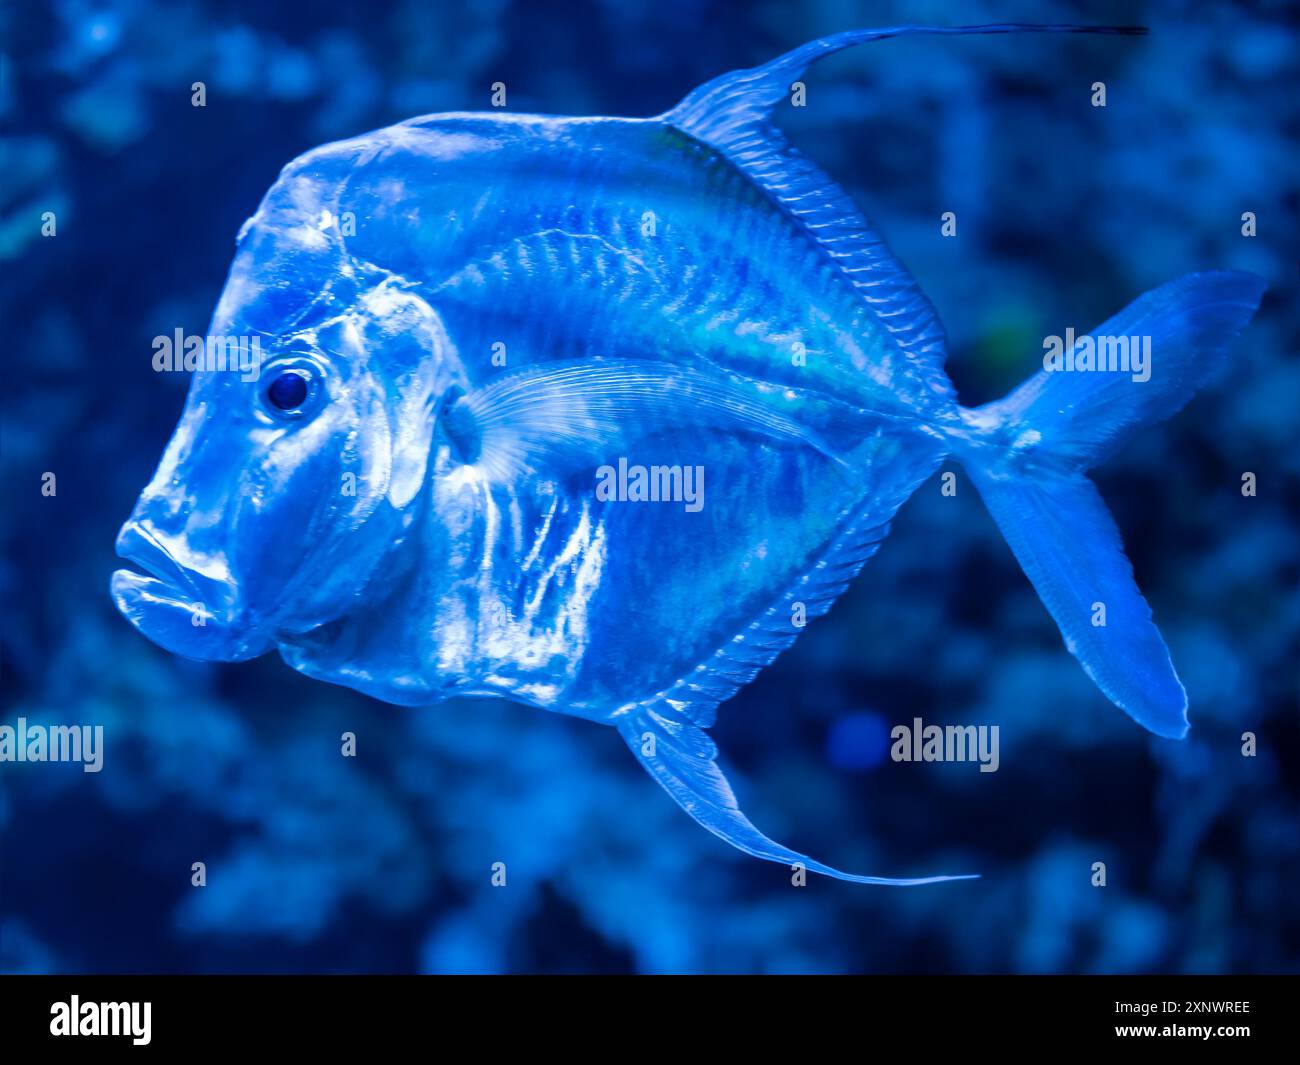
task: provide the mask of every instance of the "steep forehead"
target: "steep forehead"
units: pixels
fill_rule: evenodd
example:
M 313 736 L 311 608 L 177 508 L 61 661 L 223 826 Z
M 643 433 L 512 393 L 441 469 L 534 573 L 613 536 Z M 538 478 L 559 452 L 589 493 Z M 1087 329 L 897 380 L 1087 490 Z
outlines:
M 359 294 L 391 278 L 418 290 L 436 307 L 436 288 L 468 262 L 493 254 L 502 242 L 547 226 L 560 226 L 579 205 L 577 192 L 586 180 L 608 178 L 606 173 L 665 150 L 659 125 L 643 121 L 470 114 L 447 114 L 423 117 L 312 150 L 288 164 L 239 234 L 238 249 L 214 318 L 213 333 L 280 336 L 307 328 L 354 305 Z M 665 178 L 657 172 L 638 175 L 632 186 L 641 188 L 650 177 Z
M 404 245 L 419 241 L 416 230 L 434 197 L 432 189 L 444 167 L 495 150 L 485 122 L 449 117 L 445 121 L 421 120 L 424 125 L 403 124 L 311 150 L 288 164 L 239 233 L 235 258 L 214 317 L 214 332 L 249 330 L 279 335 L 342 309 L 363 289 L 401 271 Z
M 530 181 L 555 170 L 568 170 L 581 152 L 573 142 L 572 132 L 582 120 L 528 116 L 449 114 L 423 117 L 380 131 L 369 138 L 339 192 L 338 207 L 352 225 L 343 238 L 354 263 L 375 267 L 432 290 L 473 257 L 492 253 L 484 238 L 508 239 L 534 221 Z
M 263 198 L 256 213 L 243 224 L 237 239 L 237 251 L 214 316 L 213 333 L 253 331 L 276 334 L 292 329 L 295 323 L 331 289 L 331 283 L 343 273 L 345 251 L 332 223 L 332 206 L 336 202 L 338 187 L 346 172 L 348 154 L 340 152 L 316 165 L 305 165 L 305 157 L 288 165 Z

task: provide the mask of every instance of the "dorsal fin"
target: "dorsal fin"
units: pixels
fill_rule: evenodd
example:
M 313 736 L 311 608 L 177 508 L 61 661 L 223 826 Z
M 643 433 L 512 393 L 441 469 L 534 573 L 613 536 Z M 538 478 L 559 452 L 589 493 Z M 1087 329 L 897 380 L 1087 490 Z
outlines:
M 951 394 L 951 386 L 941 372 L 945 354 L 944 332 L 933 308 L 916 283 L 850 199 L 828 176 L 794 149 L 770 121 L 772 109 L 789 94 L 791 86 L 814 61 L 860 43 L 911 34 L 990 34 L 1024 32 L 1143 34 L 1144 28 L 1004 24 L 967 27 L 902 26 L 883 29 L 847 31 L 812 41 L 760 67 L 729 72 L 698 87 L 661 118 L 683 132 L 715 148 L 764 189 L 817 240 L 903 348 L 936 371 L 930 382 L 939 391 Z

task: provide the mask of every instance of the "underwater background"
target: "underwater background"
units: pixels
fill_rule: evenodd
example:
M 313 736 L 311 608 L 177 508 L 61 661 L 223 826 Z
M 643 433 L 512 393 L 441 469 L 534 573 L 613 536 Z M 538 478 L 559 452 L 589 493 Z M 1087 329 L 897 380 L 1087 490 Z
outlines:
M 3 703 L 0 722 L 104 725 L 103 772 L 70 765 L 0 763 L 0 972 L 1227 972 L 1300 970 L 1300 567 L 1300 300 L 1300 80 L 1298 7 L 1289 3 L 657 2 L 274 3 L 53 0 L 0 5 L 0 311 L 5 328 L 2 425 Z M 117 614 L 107 594 L 115 534 L 156 465 L 181 409 L 186 377 L 151 370 L 154 335 L 205 332 L 243 223 L 284 164 L 306 149 L 426 112 L 486 109 L 496 80 L 517 112 L 655 115 L 705 80 L 847 27 L 1006 21 L 1147 24 L 1148 38 L 920 38 L 872 43 L 823 62 L 807 75 L 807 106 L 777 112 L 792 140 L 850 190 L 937 307 L 950 338 L 949 372 L 968 406 L 1000 397 L 1040 366 L 1044 336 L 1091 328 L 1150 287 L 1194 270 L 1232 267 L 1261 273 L 1271 286 L 1222 383 L 1094 473 L 1189 694 L 1192 731 L 1184 742 L 1149 736 L 1095 690 L 1060 638 L 961 469 L 950 499 L 934 477 L 902 509 L 884 546 L 836 606 L 721 711 L 714 733 L 748 815 L 768 834 L 844 869 L 894 876 L 980 871 L 982 880 L 908 889 L 866 887 L 815 877 L 795 888 L 787 868 L 744 856 L 699 828 L 641 771 L 613 730 L 496 701 L 404 710 L 298 676 L 273 655 L 238 665 L 193 664 L 154 647 Z M 1000 726 L 1000 768 L 891 762 L 888 730 L 913 721 Z M 956 212 L 958 237 L 940 236 L 942 212 Z M 192 82 L 206 82 L 207 107 L 191 107 Z M 207 886 L 190 886 L 193 862 L 207 863 Z M 357 735 L 357 758 L 339 756 L 346 731 Z

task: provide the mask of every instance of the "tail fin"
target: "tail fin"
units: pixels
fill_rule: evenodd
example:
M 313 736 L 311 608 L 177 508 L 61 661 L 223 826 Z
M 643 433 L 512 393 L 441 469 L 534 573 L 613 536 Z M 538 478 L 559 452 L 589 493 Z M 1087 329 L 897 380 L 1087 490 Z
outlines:
M 1082 357 L 1091 346 L 1095 358 L 1117 361 L 1121 350 L 1108 338 L 1150 338 L 1146 366 L 1129 363 L 1130 372 L 1088 370 L 1086 361 L 1073 372 L 1043 370 L 1002 400 L 965 414 L 975 442 L 958 449 L 984 500 L 1029 579 L 1059 627 L 1067 647 L 1106 696 L 1147 729 L 1162 736 L 1180 738 L 1187 732 L 1186 697 L 1149 607 L 1136 586 L 1114 522 L 1096 488 L 1084 475 L 1144 426 L 1173 415 L 1224 367 L 1227 349 L 1257 310 L 1265 285 L 1261 278 L 1245 272 L 1209 272 L 1186 276 L 1147 293 L 1080 341 L 1069 355 Z
M 791 865 L 798 863 L 809 871 L 856 883 L 896 886 L 909 886 L 978 877 L 967 875 L 896 879 L 852 874 L 830 867 L 767 838 L 746 818 L 716 760 L 717 747 L 700 726 L 666 706 L 663 713 L 643 706 L 615 720 L 626 743 L 650 774 L 699 824 L 731 845 L 758 858 Z

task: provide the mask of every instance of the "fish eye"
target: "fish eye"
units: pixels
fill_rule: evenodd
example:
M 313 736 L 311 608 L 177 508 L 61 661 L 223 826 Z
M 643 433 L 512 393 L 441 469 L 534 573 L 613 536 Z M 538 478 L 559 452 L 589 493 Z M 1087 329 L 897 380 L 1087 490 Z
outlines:
M 308 392 L 308 384 L 305 374 L 296 370 L 289 370 L 281 373 L 273 380 L 268 390 L 268 398 L 276 408 L 285 411 L 298 408 L 306 399 Z
M 304 413 L 304 407 L 319 388 L 317 376 L 309 366 L 298 365 L 281 369 L 272 375 L 264 392 L 265 401 L 273 413 L 283 416 L 297 416 Z

